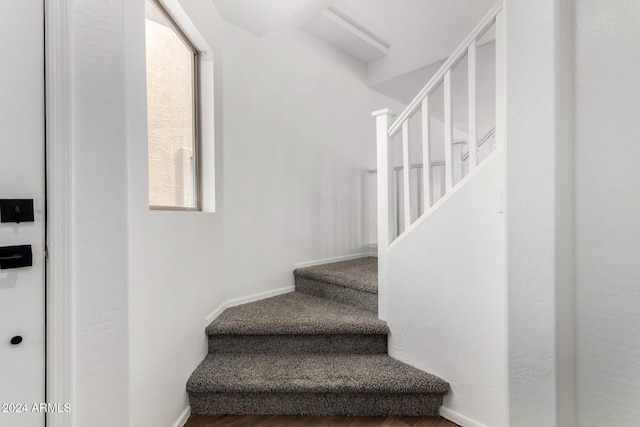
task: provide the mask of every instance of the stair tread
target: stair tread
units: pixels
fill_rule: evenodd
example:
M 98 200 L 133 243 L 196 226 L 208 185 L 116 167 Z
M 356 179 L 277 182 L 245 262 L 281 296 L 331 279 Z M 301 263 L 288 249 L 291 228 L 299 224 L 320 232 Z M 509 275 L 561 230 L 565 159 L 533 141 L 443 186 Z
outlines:
M 293 335 L 318 334 L 388 334 L 388 328 L 386 322 L 378 319 L 376 314 L 350 306 L 296 292 L 286 294 L 226 309 L 223 313 L 208 326 L 206 330 L 208 335 L 225 335 L 229 334 L 244 335 L 279 335 L 288 334 Z
M 269 355 L 247 354 L 210 354 L 193 373 L 187 384 L 187 390 L 194 393 L 293 393 L 297 392 L 326 393 L 334 393 L 437 394 L 443 394 L 449 391 L 449 384 L 440 378 L 405 364 L 386 355 Z
M 302 268 L 294 269 L 294 275 L 296 276 L 350 288 L 374 294 L 378 294 L 377 258 L 373 257 L 365 257 L 346 261 Z

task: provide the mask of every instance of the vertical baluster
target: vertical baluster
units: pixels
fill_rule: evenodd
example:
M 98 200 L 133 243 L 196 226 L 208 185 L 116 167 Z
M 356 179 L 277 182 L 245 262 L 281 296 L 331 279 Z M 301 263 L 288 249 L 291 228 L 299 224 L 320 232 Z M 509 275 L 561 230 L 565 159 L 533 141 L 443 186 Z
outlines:
M 444 76 L 444 132 L 445 154 L 445 184 L 447 193 L 452 189 L 453 185 L 453 136 L 452 113 L 451 73 L 451 70 L 447 70 Z
M 423 200 L 423 212 L 426 212 L 431 206 L 433 202 L 433 194 L 431 182 L 432 178 L 430 144 L 430 130 L 429 105 L 429 96 L 427 95 L 422 102 L 421 118 L 422 124 L 422 139 L 423 167 L 422 174 L 423 186 L 422 186 L 424 193 L 422 200 Z
M 389 138 L 388 131 L 391 112 L 387 109 L 377 111 L 372 114 L 376 119 L 377 155 L 377 213 L 378 224 L 377 231 L 378 253 L 378 293 L 379 317 L 384 320 L 387 318 L 387 296 L 388 292 L 387 285 L 388 268 L 387 253 L 390 242 L 391 229 L 390 214 L 390 204 L 392 193 L 392 187 L 390 181 L 392 177 L 393 170 L 389 148 Z
M 417 192 L 416 190 L 417 198 L 417 217 L 419 218 L 424 212 L 424 202 L 423 200 L 424 196 L 423 183 L 423 179 L 424 167 L 416 167 L 416 172 Z
M 453 175 L 453 186 L 457 183 L 462 179 L 464 167 L 462 158 L 463 156 L 463 146 L 465 145 L 463 141 L 456 142 L 454 141 L 452 145 L 452 155 L 453 163 L 452 161 Z
M 409 131 L 408 127 L 409 123 L 407 119 L 402 126 L 402 138 L 403 160 L 403 187 L 404 231 L 411 225 L 411 208 L 410 185 L 410 165 L 409 160 L 410 156 L 409 149 Z
M 394 212 L 395 216 L 395 237 L 398 237 L 401 233 L 401 214 L 400 216 L 401 208 L 400 200 L 401 194 L 401 190 L 399 174 L 400 170 L 394 170 L 395 194 L 395 208 Z
M 476 97 L 477 55 L 477 42 L 474 40 L 468 48 L 468 127 L 469 151 L 468 162 L 469 172 L 470 172 L 477 166 L 478 162 L 477 131 L 477 113 L 476 109 L 477 103 Z
M 506 28 L 504 15 L 506 11 L 502 10 L 496 15 L 495 26 L 495 53 L 496 61 L 495 65 L 496 109 L 495 119 L 494 150 L 502 149 L 505 147 L 506 115 L 506 94 L 505 90 L 506 86 Z

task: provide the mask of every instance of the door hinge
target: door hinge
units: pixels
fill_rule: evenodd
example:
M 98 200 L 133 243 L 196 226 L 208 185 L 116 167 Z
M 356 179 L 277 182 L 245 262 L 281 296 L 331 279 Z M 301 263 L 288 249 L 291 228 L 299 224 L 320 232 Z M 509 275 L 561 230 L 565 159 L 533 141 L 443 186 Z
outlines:
M 49 256 L 48 246 L 45 246 L 44 255 L 45 262 L 48 262 Z

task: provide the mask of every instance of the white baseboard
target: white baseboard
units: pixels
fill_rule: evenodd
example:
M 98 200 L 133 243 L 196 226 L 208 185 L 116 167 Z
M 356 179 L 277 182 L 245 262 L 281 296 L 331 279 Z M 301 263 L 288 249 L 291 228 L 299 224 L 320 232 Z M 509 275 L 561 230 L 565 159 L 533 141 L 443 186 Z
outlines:
M 275 296 L 295 291 L 295 286 L 288 286 L 281 288 L 277 289 L 263 292 L 243 297 L 232 299 L 226 302 L 226 308 L 233 307 L 239 305 L 248 303 Z
M 372 243 L 368 245 L 369 251 L 368 256 L 373 257 L 377 257 L 378 255 L 378 247 L 377 243 Z
M 487 425 L 480 423 L 465 416 L 451 409 L 444 407 L 440 407 L 440 415 L 444 418 L 459 425 L 463 427 L 488 427 Z
M 359 253 L 348 255 L 323 259 L 310 261 L 302 262 L 294 264 L 293 268 L 301 268 L 320 265 L 326 264 L 343 261 L 351 260 L 370 256 L 369 252 L 363 252 Z
M 174 424 L 173 426 L 176 427 L 184 427 L 184 426 L 187 422 L 191 414 L 191 411 L 190 406 L 187 406 L 180 415 L 177 420 Z
M 205 318 L 204 323 L 205 329 L 212 322 L 224 311 L 227 306 L 226 307 L 226 302 L 224 302 L 221 304 L 215 309 Z
M 244 297 L 236 298 L 223 302 L 204 319 L 204 324 L 205 328 L 212 322 L 227 308 L 236 306 L 287 293 L 295 291 L 295 286 L 289 286 L 255 294 Z M 294 269 L 331 263 L 350 260 L 372 256 L 377 256 L 377 244 L 374 252 L 369 247 L 369 252 L 364 252 L 348 255 L 298 263 L 294 264 Z
M 204 321 L 205 325 L 205 328 L 212 322 L 227 308 L 228 308 L 276 296 L 292 292 L 296 289 L 293 285 L 281 288 L 263 292 L 243 297 L 233 299 L 226 301 L 221 304 L 206 317 Z

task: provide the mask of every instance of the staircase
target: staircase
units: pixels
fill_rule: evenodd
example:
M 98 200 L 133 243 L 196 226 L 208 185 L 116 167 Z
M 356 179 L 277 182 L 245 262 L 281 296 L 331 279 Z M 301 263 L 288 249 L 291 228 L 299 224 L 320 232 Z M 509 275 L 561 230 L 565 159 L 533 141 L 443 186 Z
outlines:
M 377 271 L 377 257 L 368 257 L 354 260 L 340 262 L 312 267 L 302 268 L 294 270 L 296 291 L 350 305 L 365 310 L 373 312 L 377 314 L 378 310 Z
M 375 258 L 363 258 L 354 260 L 294 270 L 296 288 L 294 292 L 227 309 L 207 327 L 209 354 L 188 380 L 187 389 L 193 414 L 281 414 L 370 416 L 383 415 L 425 416 L 438 414 L 444 396 L 449 390 L 449 384 L 439 378 L 398 361 L 387 355 L 388 326 L 377 315 L 377 263 Z

